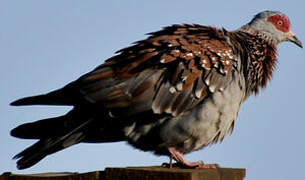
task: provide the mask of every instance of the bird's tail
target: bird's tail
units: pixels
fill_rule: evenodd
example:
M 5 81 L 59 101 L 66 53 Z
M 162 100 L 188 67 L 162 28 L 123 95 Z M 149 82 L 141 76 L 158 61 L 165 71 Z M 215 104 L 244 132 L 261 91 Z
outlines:
M 58 102 L 58 99 L 60 99 L 52 94 L 46 94 L 44 95 L 39 95 L 35 96 L 27 97 L 20 99 L 17 100 L 11 103 L 11 105 L 15 106 L 32 105 L 70 105 L 63 102 Z
M 30 139 L 40 139 L 38 142 L 24 150 L 15 156 L 14 159 L 19 159 L 17 162 L 17 169 L 24 169 L 30 167 L 38 162 L 48 155 L 56 152 L 73 145 L 81 142 L 86 136 L 86 131 L 90 128 L 88 128 L 92 123 L 93 119 L 84 119 L 81 117 L 75 118 L 73 110 L 66 115 L 54 118 L 46 119 L 34 122 L 21 125 L 11 131 L 11 135 L 16 137 Z M 74 118 L 73 121 L 70 119 Z
M 78 90 L 78 86 L 77 82 L 73 82 L 62 88 L 57 90 L 55 90 L 49 93 L 40 95 L 32 96 L 19 99 L 11 103 L 11 105 L 15 106 L 34 105 L 73 105 L 87 102 L 84 98 L 83 100 L 83 95 Z

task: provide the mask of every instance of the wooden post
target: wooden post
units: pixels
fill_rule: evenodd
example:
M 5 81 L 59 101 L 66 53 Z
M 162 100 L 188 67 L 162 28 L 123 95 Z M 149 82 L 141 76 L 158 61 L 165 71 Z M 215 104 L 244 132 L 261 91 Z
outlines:
M 194 169 L 168 168 L 157 166 L 151 166 L 149 167 L 137 167 L 115 168 L 107 168 L 103 171 L 97 171 L 85 173 L 54 173 L 32 174 L 28 175 L 18 174 L 5 173 L 0 176 L 0 180 L 240 180 L 244 179 L 246 173 L 245 169 L 222 168 L 214 169 Z

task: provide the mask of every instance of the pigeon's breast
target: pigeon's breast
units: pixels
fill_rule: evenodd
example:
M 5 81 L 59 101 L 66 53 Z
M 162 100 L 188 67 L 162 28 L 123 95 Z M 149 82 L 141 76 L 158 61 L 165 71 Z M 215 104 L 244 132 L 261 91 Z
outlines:
M 161 136 L 168 146 L 175 146 L 183 153 L 187 153 L 201 148 L 209 144 L 222 141 L 226 136 L 232 132 L 241 104 L 245 97 L 245 83 L 241 78 L 237 78 L 228 86 L 224 90 L 215 92 L 192 110 L 187 112 L 183 115 L 168 120 L 161 130 Z

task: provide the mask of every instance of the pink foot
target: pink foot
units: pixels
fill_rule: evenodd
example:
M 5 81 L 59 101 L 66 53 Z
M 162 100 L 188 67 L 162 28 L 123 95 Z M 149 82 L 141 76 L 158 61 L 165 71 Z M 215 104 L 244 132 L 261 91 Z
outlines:
M 220 167 L 216 164 L 205 164 L 201 161 L 193 162 L 191 162 L 185 159 L 182 153 L 174 148 L 175 147 L 169 147 L 168 150 L 170 153 L 173 159 L 174 159 L 179 163 L 186 167 L 194 168 L 196 167 L 200 169 L 215 169 Z M 170 167 L 172 166 L 170 160 Z

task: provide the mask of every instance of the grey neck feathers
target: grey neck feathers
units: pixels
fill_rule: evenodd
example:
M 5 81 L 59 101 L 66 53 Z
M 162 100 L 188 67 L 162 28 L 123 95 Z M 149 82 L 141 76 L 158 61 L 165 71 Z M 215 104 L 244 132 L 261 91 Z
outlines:
M 275 33 L 269 32 L 271 31 L 263 30 L 259 30 L 261 29 L 260 26 L 262 26 L 261 23 L 252 24 L 255 23 L 251 21 L 251 22 L 243 26 L 239 29 L 237 30 L 244 32 L 246 32 L 250 34 L 258 36 L 263 39 L 267 42 L 272 45 L 277 46 L 280 42 L 276 36 Z

